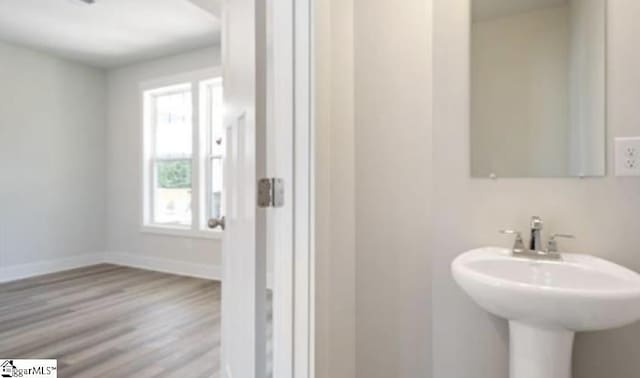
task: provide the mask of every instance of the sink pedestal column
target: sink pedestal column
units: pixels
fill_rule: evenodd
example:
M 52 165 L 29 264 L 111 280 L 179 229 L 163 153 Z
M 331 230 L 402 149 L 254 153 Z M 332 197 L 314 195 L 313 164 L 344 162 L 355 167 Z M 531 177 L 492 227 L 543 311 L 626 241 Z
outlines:
M 513 321 L 509 321 L 510 333 L 510 378 L 571 378 L 571 367 L 574 332 L 556 329 L 547 329 Z

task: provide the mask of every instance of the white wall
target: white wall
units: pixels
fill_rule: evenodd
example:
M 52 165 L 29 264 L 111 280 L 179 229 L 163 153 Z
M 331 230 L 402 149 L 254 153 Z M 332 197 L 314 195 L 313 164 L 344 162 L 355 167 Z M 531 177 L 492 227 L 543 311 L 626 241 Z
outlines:
M 534 176 L 567 176 L 569 172 L 569 69 L 569 6 L 563 5 L 473 22 L 471 51 L 472 93 L 471 127 L 472 152 L 471 159 L 473 176 L 486 177 L 495 172 L 499 177 L 518 177 L 524 174 Z M 540 155 L 540 150 L 544 150 L 544 159 Z
M 355 352 L 355 169 L 354 134 L 354 81 L 353 0 L 315 1 L 316 42 L 315 49 L 316 152 L 316 277 L 316 377 L 321 378 L 354 378 L 356 374 Z
M 506 322 L 491 316 L 474 304 L 455 284 L 451 277 L 449 264 L 459 254 L 470 248 L 486 245 L 509 246 L 511 241 L 497 235 L 496 230 L 507 227 L 525 230 L 530 216 L 539 215 L 546 221 L 545 230 L 572 233 L 579 238 L 575 241 L 566 241 L 562 248 L 601 256 L 640 271 L 639 237 L 637 216 L 640 212 L 640 180 L 632 178 L 560 179 L 507 179 L 495 181 L 469 178 L 469 0 L 434 0 L 434 136 L 433 151 L 434 185 L 432 229 L 433 277 L 433 324 L 434 378 L 507 378 L 508 336 Z M 609 4 L 608 49 L 608 169 L 612 171 L 612 137 L 640 135 L 640 108 L 637 103 L 640 96 L 640 52 L 635 47 L 640 30 L 637 20 L 640 15 L 640 2 L 633 0 L 610 0 Z M 636 378 L 640 369 L 640 323 L 618 330 L 578 335 L 576 342 L 574 376 L 581 378 Z
M 116 258 L 129 262 L 162 265 L 169 261 L 180 261 L 174 266 L 179 271 L 181 266 L 186 270 L 202 268 L 214 274 L 218 274 L 221 261 L 221 241 L 156 235 L 140 232 L 141 194 L 141 136 L 140 83 L 193 71 L 214 67 L 221 65 L 219 48 L 208 48 L 181 55 L 155 60 L 118 69 L 108 72 L 107 159 L 107 251 L 116 254 Z
M 430 373 L 430 319 L 429 214 L 431 179 L 431 59 L 430 51 L 431 17 L 430 0 L 407 0 L 392 2 L 385 0 L 355 0 L 355 114 L 356 192 L 356 270 L 357 378 L 401 378 L 428 377 Z
M 105 185 L 104 106 L 106 95 L 105 77 L 102 71 L 8 44 L 0 43 L 0 163 L 0 267 L 3 276 L 0 280 L 11 278 L 15 266 L 102 252 L 104 248 L 105 209 Z
M 431 167 L 430 159 L 431 97 L 431 1 L 409 0 L 395 3 L 381 0 L 336 1 L 319 2 L 316 11 L 316 164 L 317 257 L 316 318 L 316 373 L 319 378 L 390 378 L 429 377 L 431 372 L 430 327 L 430 273 L 428 243 L 428 222 Z

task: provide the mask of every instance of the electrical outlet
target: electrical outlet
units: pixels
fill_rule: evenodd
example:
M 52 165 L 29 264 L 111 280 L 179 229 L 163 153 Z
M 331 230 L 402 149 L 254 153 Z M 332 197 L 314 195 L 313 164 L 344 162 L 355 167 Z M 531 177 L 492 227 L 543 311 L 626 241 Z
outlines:
M 627 137 L 623 138 L 615 138 L 615 164 L 616 176 L 640 176 L 640 137 Z

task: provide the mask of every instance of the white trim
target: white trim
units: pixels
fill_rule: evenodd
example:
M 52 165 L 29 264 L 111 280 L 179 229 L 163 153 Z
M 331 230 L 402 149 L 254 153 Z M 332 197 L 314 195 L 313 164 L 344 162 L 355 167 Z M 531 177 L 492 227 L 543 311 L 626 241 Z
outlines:
M 294 294 L 294 266 L 295 262 L 294 245 L 295 233 L 294 218 L 295 200 L 294 181 L 294 103 L 294 50 L 292 34 L 294 21 L 293 16 L 294 4 L 293 0 L 271 2 L 270 21 L 271 48 L 268 53 L 268 87 L 267 102 L 269 119 L 267 136 L 268 168 L 269 175 L 282 179 L 284 183 L 284 207 L 268 212 L 269 247 L 271 251 L 273 269 L 276 274 L 275 293 L 273 300 L 273 329 L 273 376 L 280 378 L 294 378 L 294 317 L 295 313 Z
M 32 277 L 74 269 L 99 264 L 104 262 L 104 255 L 101 253 L 89 253 L 87 254 L 78 255 L 52 260 L 43 260 L 31 263 L 12 265 L 0 268 L 0 283 L 4 283 Z
M 222 77 L 223 71 L 220 66 L 211 68 L 187 72 L 180 74 L 163 77 L 139 83 L 139 87 L 142 92 L 157 89 L 155 88 L 170 87 L 180 83 L 189 83 L 203 81 L 213 78 Z
M 171 259 L 112 252 L 110 253 L 96 253 L 79 255 L 53 260 L 47 260 L 24 264 L 8 266 L 0 268 L 0 283 L 4 283 L 54 273 L 101 264 L 112 264 L 185 276 L 221 281 L 222 277 L 222 270 L 220 266 L 215 265 L 192 263 Z
M 192 81 L 176 82 L 162 86 L 149 87 L 143 86 L 143 87 L 148 89 L 141 89 L 145 94 L 154 99 L 158 97 L 169 95 L 173 95 L 183 93 L 191 90 Z
M 210 182 L 210 170 L 206 170 L 208 155 L 203 152 L 204 142 L 208 137 L 208 131 L 203 130 L 201 119 L 201 109 L 202 103 L 201 92 L 204 84 L 221 82 L 223 71 L 221 67 L 188 72 L 144 82 L 139 84 L 140 93 L 141 147 L 140 157 L 141 169 L 141 187 L 140 229 L 142 233 L 149 233 L 172 236 L 209 239 L 221 239 L 223 232 L 218 230 L 208 231 L 207 225 L 209 202 L 205 184 Z M 191 224 L 185 227 L 166 225 L 154 223 L 155 199 L 155 163 L 165 158 L 156 156 L 154 151 L 155 145 L 155 120 L 149 117 L 156 114 L 150 107 L 154 102 L 149 100 L 168 91 L 186 91 L 191 93 L 192 152 L 189 156 L 179 157 L 191 161 L 192 170 L 191 203 Z M 167 157 L 167 160 L 177 160 L 178 157 Z
M 106 263 L 160 272 L 178 275 L 206 279 L 220 281 L 222 280 L 222 270 L 220 266 L 216 265 L 203 264 L 186 262 L 178 260 L 147 256 L 118 252 L 111 252 L 105 254 L 104 262 Z
M 273 329 L 274 335 L 273 353 L 274 375 L 280 378 L 313 378 L 313 331 L 313 208 L 313 135 L 312 131 L 311 32 L 311 0 L 287 0 L 271 4 L 272 38 L 270 56 L 272 82 L 269 95 L 274 95 L 269 104 L 272 115 L 268 137 L 269 147 L 279 152 L 269 152 L 271 174 L 284 179 L 287 193 L 284 208 L 275 210 L 270 213 L 269 219 L 273 242 L 271 247 L 278 251 L 274 256 L 274 270 L 277 274 L 275 285 Z
M 160 272 L 176 275 L 219 281 L 223 281 L 223 271 L 222 266 L 216 265 L 197 263 L 193 263 L 172 259 L 139 255 L 121 252 L 109 252 L 104 255 L 104 263 L 125 266 L 135 268 Z M 273 273 L 267 273 L 267 289 L 273 289 Z
M 214 100 L 214 89 L 221 88 L 224 94 L 223 78 L 220 75 L 211 79 L 199 81 L 198 93 L 205 94 L 199 98 L 200 105 L 199 108 L 199 116 L 204 122 L 200 121 L 197 128 L 200 135 L 197 141 L 199 149 L 198 160 L 203 163 L 199 168 L 200 177 L 205 178 L 197 184 L 200 190 L 199 199 L 203 213 L 199 214 L 200 229 L 206 229 L 208 219 L 212 217 L 211 211 L 212 207 L 212 197 L 213 189 L 212 184 L 213 160 L 219 159 L 222 164 L 222 175 L 224 179 L 225 139 L 224 112 L 220 120 L 220 129 L 222 141 L 222 151 L 214 154 L 213 137 L 213 128 L 211 125 L 214 111 L 213 107 L 203 106 L 207 102 Z M 224 190 L 222 190 L 221 207 L 221 214 L 224 215 Z M 224 188 L 224 182 L 221 187 Z
M 170 274 L 218 281 L 222 281 L 222 267 L 218 265 L 185 262 L 179 260 L 133 254 L 121 252 L 107 252 L 105 253 L 95 253 L 79 255 L 53 260 L 45 260 L 32 263 L 14 265 L 0 268 L 0 284 L 34 277 L 102 264 L 110 264 L 161 272 Z M 273 289 L 274 278 L 272 273 L 267 273 L 267 289 Z
M 294 260 L 294 322 L 293 326 L 294 344 L 294 378 L 315 378 L 315 225 L 315 194 L 314 190 L 315 166 L 314 162 L 315 152 L 315 139 L 313 99 L 314 95 L 313 70 L 314 39 L 312 34 L 313 26 L 313 0 L 299 0 L 294 2 L 294 100 L 294 196 L 294 249 L 296 258 Z
M 199 239 L 203 239 L 222 240 L 225 232 L 216 230 L 196 230 L 188 227 L 168 226 L 154 224 L 149 225 L 145 225 L 140 228 L 141 233 L 160 235 L 166 236 Z
M 192 230 L 202 230 L 206 225 L 201 220 L 201 209 L 207 205 L 201 202 L 201 188 L 202 182 L 207 180 L 206 172 L 201 169 L 202 156 L 201 147 L 202 128 L 201 119 L 201 88 L 200 81 L 193 81 L 191 84 L 191 107 L 192 129 L 192 158 L 191 181 L 191 211 L 192 215 L 191 222 L 191 226 Z M 201 175 L 205 172 L 205 176 Z

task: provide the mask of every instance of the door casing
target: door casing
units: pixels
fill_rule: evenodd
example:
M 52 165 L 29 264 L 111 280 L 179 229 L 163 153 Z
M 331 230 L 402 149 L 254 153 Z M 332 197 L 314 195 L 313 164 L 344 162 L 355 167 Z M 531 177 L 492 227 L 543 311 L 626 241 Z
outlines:
M 245 374 L 263 378 L 267 366 L 260 348 L 265 345 L 264 335 L 260 331 L 265 325 L 264 293 L 266 289 L 266 247 L 268 238 L 274 250 L 283 250 L 287 253 L 274 253 L 274 364 L 274 378 L 314 378 L 314 305 L 315 301 L 314 214 L 314 162 L 313 85 L 312 0 L 274 0 L 268 3 L 254 0 L 234 0 L 234 6 L 239 6 L 238 1 L 255 9 L 255 74 L 258 79 L 255 88 L 256 156 L 265 156 L 275 164 L 256 161 L 255 182 L 261 177 L 284 175 L 287 183 L 289 209 L 256 209 L 255 218 L 257 226 L 254 236 L 256 249 L 253 294 L 253 306 L 248 307 L 257 314 L 252 325 L 255 343 L 252 357 L 247 361 L 250 367 L 238 376 L 231 376 L 225 360 L 225 340 L 232 340 L 235 332 L 243 332 L 238 329 L 223 329 L 223 376 L 230 378 L 244 378 Z M 231 108 L 225 122 L 248 121 L 242 117 L 253 116 L 238 108 Z M 279 94 L 275 97 L 275 103 L 266 103 L 268 93 L 267 74 L 271 74 Z M 226 60 L 229 31 L 224 25 L 223 40 L 223 57 L 225 73 L 229 74 Z M 273 106 L 275 125 L 267 125 L 268 106 Z M 272 53 L 272 72 L 266 71 L 268 53 Z M 229 20 L 227 3 L 223 8 L 223 25 Z M 287 149 L 286 153 L 276 153 L 280 147 Z M 268 21 L 272 21 L 271 30 L 267 33 Z M 230 79 L 225 74 L 225 88 Z M 266 36 L 273 38 L 271 45 Z M 277 214 L 283 210 L 287 215 Z M 269 132 L 277 136 L 270 137 Z

